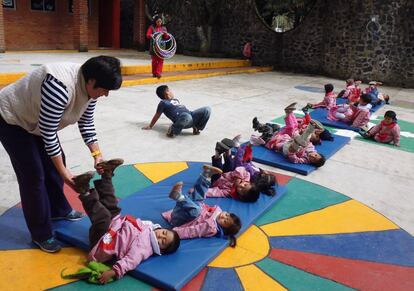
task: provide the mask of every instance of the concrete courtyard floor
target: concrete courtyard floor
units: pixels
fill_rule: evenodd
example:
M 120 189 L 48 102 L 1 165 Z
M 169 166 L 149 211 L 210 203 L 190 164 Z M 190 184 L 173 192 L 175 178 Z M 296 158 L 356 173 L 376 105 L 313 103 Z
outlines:
M 212 115 L 206 129 L 198 136 L 192 136 L 190 129 L 174 139 L 167 138 L 165 134 L 170 122 L 166 117 L 162 117 L 151 131 L 140 129 L 149 123 L 159 101 L 155 94 L 156 85 L 150 85 L 122 88 L 99 100 L 95 115 L 95 123 L 102 152 L 106 158 L 122 157 L 128 164 L 145 162 L 170 161 L 198 161 L 209 162 L 217 140 L 241 133 L 246 141 L 252 132 L 251 119 L 256 116 L 262 121 L 269 121 L 284 114 L 283 108 L 290 103 L 296 101 L 299 109 L 308 102 L 316 102 L 323 98 L 323 93 L 316 93 L 294 88 L 299 86 L 322 87 L 327 83 L 333 83 L 337 92 L 343 88 L 344 81 L 321 76 L 295 74 L 279 72 L 245 74 L 172 82 L 167 83 L 177 98 L 191 110 L 205 105 L 212 107 Z M 414 231 L 414 154 L 396 149 L 353 140 L 327 161 L 326 165 L 306 177 L 266 166 L 261 167 L 316 183 L 342 193 L 375 209 L 413 235 Z M 146 54 L 132 52 L 114 53 L 102 51 L 85 54 L 9 53 L 0 56 L 0 73 L 15 72 L 28 72 L 39 64 L 55 61 L 69 61 L 82 62 L 93 55 L 108 54 L 119 56 L 124 64 L 149 64 L 149 58 Z M 67 165 L 75 175 L 93 168 L 93 161 L 79 134 L 78 128 L 75 124 L 58 133 L 67 158 Z M 17 183 L 9 158 L 2 146 L 0 146 L 0 214 L 20 201 Z M 382 90 L 391 96 L 393 104 L 383 107 L 376 114 L 381 116 L 388 109 L 396 110 L 399 119 L 414 123 L 414 90 L 383 86 Z M 188 62 L 205 60 L 188 57 L 178 56 L 173 59 L 174 62 Z

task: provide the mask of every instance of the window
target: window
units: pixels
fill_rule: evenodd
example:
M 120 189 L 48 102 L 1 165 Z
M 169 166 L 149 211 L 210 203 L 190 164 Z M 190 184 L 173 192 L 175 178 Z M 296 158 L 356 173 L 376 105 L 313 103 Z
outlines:
M 6 8 L 10 8 L 14 9 L 15 7 L 15 1 L 13 0 L 3 0 L 3 7 Z
M 55 0 L 31 0 L 31 8 L 32 10 L 43 11 L 55 11 Z
M 73 0 L 68 0 L 68 10 L 71 15 L 73 12 Z M 89 0 L 87 1 L 88 9 L 89 13 L 87 14 L 92 15 L 91 10 L 91 1 Z

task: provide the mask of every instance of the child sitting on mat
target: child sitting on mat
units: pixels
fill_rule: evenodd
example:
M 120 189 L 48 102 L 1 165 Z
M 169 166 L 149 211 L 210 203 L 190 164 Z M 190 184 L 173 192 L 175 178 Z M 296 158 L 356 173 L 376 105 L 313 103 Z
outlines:
M 390 143 L 396 146 L 400 146 L 400 128 L 397 122 L 396 112 L 392 111 L 386 111 L 384 115 L 384 119 L 378 124 L 373 127 L 366 132 L 362 131 L 361 134 L 364 138 L 372 139 L 378 142 L 383 143 Z
M 123 277 L 125 273 L 136 268 L 142 261 L 148 259 L 151 255 L 155 254 L 159 255 L 172 253 L 176 251 L 180 244 L 180 239 L 177 232 L 162 228 L 158 224 L 154 224 L 150 221 L 143 221 L 134 217 L 129 215 L 121 216 L 121 208 L 118 207 L 118 201 L 114 194 L 114 188 L 112 182 L 112 178 L 115 168 L 123 163 L 123 159 L 115 159 L 99 163 L 98 167 L 102 168 L 103 172 L 100 179 L 94 181 L 95 188 L 89 189 L 89 182 L 94 177 L 94 172 L 88 172 L 74 178 L 74 189 L 80 194 L 79 197 L 86 212 L 92 224 L 89 230 L 89 240 L 91 249 L 88 255 L 88 261 L 106 262 L 111 260 L 116 256 L 116 260 L 111 269 L 102 273 L 98 280 L 102 284 L 106 283 L 114 277 L 119 278 Z
M 346 80 L 346 88 L 343 90 L 338 94 L 338 98 L 343 98 L 348 99 L 349 103 L 354 103 L 358 102 L 361 94 L 361 90 L 359 86 L 361 83 L 361 81 L 357 80 L 358 81 L 354 81 L 354 79 L 350 79 Z
M 314 104 L 310 103 L 307 104 L 307 108 L 311 109 L 318 108 L 325 108 L 329 109 L 336 105 L 336 96 L 334 92 L 333 93 L 334 87 L 332 84 L 326 84 L 325 86 L 324 84 L 325 94 L 324 98 L 321 102 L 317 103 Z
M 230 246 L 234 247 L 236 244 L 236 240 L 235 236 L 239 231 L 241 227 L 241 223 L 240 218 L 236 215 L 222 210 L 218 205 L 210 206 L 204 203 L 205 195 L 211 183 L 210 179 L 212 174 L 222 173 L 220 169 L 204 164 L 202 173 L 199 177 L 194 186 L 194 191 L 186 195 L 182 193 L 183 182 L 179 182 L 174 185 L 169 195 L 170 198 L 176 201 L 176 206 L 171 210 L 161 214 L 170 224 L 174 226 L 173 230 L 177 232 L 181 239 L 208 237 L 214 237 L 229 238 L 230 242 Z
M 275 195 L 275 191 L 274 187 L 276 183 L 275 176 L 254 166 L 252 162 L 252 152 L 251 145 L 255 142 L 251 140 L 248 144 L 240 145 L 240 135 L 238 135 L 233 140 L 226 138 L 221 141 L 216 143 L 215 154 L 212 158 L 212 165 L 222 170 L 224 174 L 214 174 L 211 179 L 212 185 L 206 193 L 206 197 L 230 197 L 245 202 L 254 202 L 258 200 L 260 192 L 271 196 Z M 237 152 L 234 156 L 230 153 L 232 148 L 236 148 Z M 247 172 L 249 178 L 245 177 Z M 246 182 L 248 178 L 250 183 Z M 239 168 L 244 168 L 244 171 Z M 243 177 L 247 178 L 244 181 Z
M 338 105 L 334 107 L 329 110 L 327 118 L 334 121 L 341 121 L 350 124 L 351 127 L 358 128 L 362 128 L 366 127 L 369 121 L 370 117 L 370 109 L 372 108 L 370 96 L 366 94 L 362 94 L 359 102 L 358 106 L 351 104 L 344 104 Z

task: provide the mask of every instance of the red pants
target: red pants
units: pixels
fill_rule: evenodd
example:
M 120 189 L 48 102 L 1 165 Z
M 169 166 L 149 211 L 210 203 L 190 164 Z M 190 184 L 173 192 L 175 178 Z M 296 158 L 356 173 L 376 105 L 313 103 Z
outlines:
M 164 60 L 160 58 L 156 55 L 155 54 L 151 56 L 152 60 L 152 74 L 156 76 L 161 76 L 163 67 L 163 62 Z

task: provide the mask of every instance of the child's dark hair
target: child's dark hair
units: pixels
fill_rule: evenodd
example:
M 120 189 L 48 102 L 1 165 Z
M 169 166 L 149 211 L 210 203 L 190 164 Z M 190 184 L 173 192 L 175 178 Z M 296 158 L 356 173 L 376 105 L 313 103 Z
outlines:
M 230 226 L 226 228 L 223 227 L 223 229 L 224 235 L 228 236 L 230 241 L 229 246 L 234 247 L 236 246 L 237 242 L 235 235 L 240 231 L 241 227 L 241 221 L 239 217 L 233 213 L 229 213 L 229 214 L 233 221 L 233 224 Z
M 263 193 L 269 196 L 274 196 L 276 193 L 274 187 L 277 183 L 275 176 L 270 174 L 260 173 L 256 176 L 254 183 L 261 193 Z
M 95 88 L 103 88 L 109 90 L 116 90 L 120 88 L 122 83 L 122 77 L 121 73 L 120 62 L 117 58 L 109 56 L 98 56 L 89 59 L 80 67 L 86 83 L 93 78 L 95 81 Z
M 363 93 L 362 95 L 361 93 L 360 100 L 367 104 L 371 103 L 372 99 L 371 96 L 365 93 Z
M 387 117 L 391 118 L 394 122 L 395 121 L 397 120 L 396 113 L 394 111 L 390 110 L 388 111 L 386 111 L 384 115 L 384 118 Z
M 154 15 L 153 18 L 153 25 L 156 25 L 157 20 L 160 19 L 162 20 L 162 17 L 159 15 Z
M 256 202 L 258 199 L 260 194 L 260 190 L 255 183 L 251 183 L 251 187 L 249 191 L 246 193 L 242 195 L 239 194 L 239 200 L 243 202 Z
M 328 93 L 333 91 L 334 90 L 334 86 L 331 84 L 328 84 L 324 85 L 325 92 Z
M 320 155 L 320 159 L 319 159 L 311 164 L 318 168 L 324 165 L 326 161 L 326 158 L 323 156 L 325 155 L 319 154 Z
M 173 234 L 173 239 L 171 243 L 170 243 L 166 249 L 161 250 L 161 253 L 164 254 L 168 254 L 173 253 L 178 249 L 180 245 L 180 241 L 181 241 L 179 236 L 177 232 L 173 230 L 169 229 Z
M 162 85 L 156 88 L 156 95 L 161 99 L 165 99 L 165 92 L 167 91 L 168 87 L 167 85 Z

